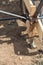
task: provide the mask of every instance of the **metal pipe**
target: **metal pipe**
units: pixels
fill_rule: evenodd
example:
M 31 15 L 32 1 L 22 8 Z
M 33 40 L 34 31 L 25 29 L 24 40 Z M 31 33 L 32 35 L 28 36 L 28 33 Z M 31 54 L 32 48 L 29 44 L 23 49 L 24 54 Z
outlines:
M 38 15 L 37 19 L 43 19 L 43 16 L 41 16 L 39 17 Z
M 20 19 L 18 17 L 12 18 L 14 17 L 10 18 L 0 18 L 0 21 L 12 20 Z M 43 19 L 43 17 L 39 17 L 38 15 L 37 19 Z M 29 21 L 29 18 L 28 19 Z M 25 19 L 24 18 L 24 20 L 25 20 Z M 27 19 L 26 18 L 26 20 L 27 20 Z
M 11 13 L 0 10 L 0 13 L 2 13 L 10 15 L 16 17 L 14 18 L 0 18 L 0 21 L 11 20 L 20 19 L 27 20 L 28 18 L 28 21 L 30 17 L 27 18 L 27 17 L 22 16 Z M 43 19 L 43 16 L 37 16 L 36 20 L 37 19 Z
M 1 13 L 9 15 L 16 17 L 23 19 L 27 20 L 25 19 L 27 18 L 16 14 L 15 14 L 8 12 L 0 10 L 0 14 Z

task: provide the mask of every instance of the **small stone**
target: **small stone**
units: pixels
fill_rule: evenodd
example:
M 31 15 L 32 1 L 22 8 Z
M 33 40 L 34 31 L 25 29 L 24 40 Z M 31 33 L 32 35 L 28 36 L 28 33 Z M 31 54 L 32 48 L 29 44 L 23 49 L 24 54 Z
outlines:
M 22 57 L 20 55 L 19 59 L 22 60 Z
M 9 2 L 12 2 L 12 0 L 9 0 Z
M 9 2 L 15 1 L 13 0 L 9 0 Z
M 30 43 L 28 38 L 27 40 L 26 38 L 26 42 L 29 43 Z
M 18 51 L 18 55 L 20 55 L 20 51 Z
M 4 2 L 3 0 L 2 4 L 6 4 L 5 0 Z

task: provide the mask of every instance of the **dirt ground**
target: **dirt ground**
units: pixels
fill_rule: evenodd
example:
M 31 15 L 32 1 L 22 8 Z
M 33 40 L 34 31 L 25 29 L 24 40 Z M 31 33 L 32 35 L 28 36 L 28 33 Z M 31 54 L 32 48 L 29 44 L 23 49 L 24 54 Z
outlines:
M 42 64 L 43 65 L 42 62 L 43 62 L 43 53 L 40 53 L 38 52 L 39 49 L 42 49 L 43 50 L 43 42 L 41 43 L 40 40 L 38 39 L 39 41 L 37 41 L 37 38 L 36 41 L 37 41 L 37 44 L 36 45 L 37 45 L 37 48 L 36 49 L 30 49 L 29 44 L 28 43 L 26 43 L 26 37 L 24 37 L 22 36 L 22 37 L 18 33 L 20 33 L 20 31 L 22 31 L 23 29 L 27 29 L 25 28 L 25 23 L 21 22 L 20 20 L 16 20 L 15 21 L 13 20 L 13 21 L 0 21 L 0 65 L 38 65 L 38 64 L 41 65 Z M 11 0 L 9 0 L 10 2 L 8 2 L 8 0 L 0 0 L 0 9 L 5 10 L 5 11 L 9 11 L 9 12 L 16 13 L 16 14 L 20 14 L 21 15 L 21 9 L 20 9 L 20 0 L 14 0 L 11 2 Z M 8 17 L 8 15 L 7 16 L 2 14 L 0 14 L 0 17 Z M 4 5 L 5 2 L 7 3 Z M 3 5 L 1 5 L 3 3 Z M 18 26 L 21 25 L 21 26 Z M 20 24 L 18 25 L 18 24 Z M 9 5 L 10 4 L 10 5 Z M 9 16 L 10 17 L 10 16 Z M 18 22 L 19 22 L 19 23 Z

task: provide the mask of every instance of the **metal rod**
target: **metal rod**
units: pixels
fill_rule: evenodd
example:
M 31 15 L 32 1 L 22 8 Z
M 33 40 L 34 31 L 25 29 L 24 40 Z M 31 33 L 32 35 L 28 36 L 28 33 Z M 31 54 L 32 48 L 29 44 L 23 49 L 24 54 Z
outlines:
M 43 16 L 41 16 L 39 17 L 38 15 L 37 19 L 43 19 Z
M 36 18 L 37 18 L 37 17 L 40 12 L 43 5 L 43 0 L 40 0 L 40 2 L 38 6 L 34 15 L 32 16 Z
M 18 17 L 12 18 L 14 17 L 10 18 L 0 18 L 0 21 L 12 20 L 20 19 Z M 37 19 L 43 19 L 43 17 L 39 17 L 38 15 Z M 25 19 L 24 18 L 24 20 L 25 20 Z M 29 19 L 28 18 L 28 20 L 29 20 Z
M 15 14 L 8 12 L 0 10 L 0 14 L 1 13 L 9 15 L 16 17 L 23 19 L 27 20 L 25 19 L 27 18 L 16 14 Z
M 9 13 L 9 12 L 5 12 L 5 11 L 0 10 L 0 13 L 8 14 L 8 15 L 15 16 L 11 18 L 0 18 L 0 21 L 5 21 L 5 20 L 15 20 L 15 19 L 23 19 L 23 20 L 27 20 L 28 19 L 29 20 L 29 17 L 28 18 L 23 16 L 20 16 L 20 15 L 16 15 L 17 14 Z M 37 18 L 36 19 L 43 19 L 43 16 L 37 16 Z M 15 17 L 15 18 L 14 18 Z

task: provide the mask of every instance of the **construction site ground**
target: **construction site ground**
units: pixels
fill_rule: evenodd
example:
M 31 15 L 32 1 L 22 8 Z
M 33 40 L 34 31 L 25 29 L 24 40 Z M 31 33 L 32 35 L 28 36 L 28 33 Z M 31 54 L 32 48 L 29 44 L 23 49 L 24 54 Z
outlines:
M 39 64 L 39 65 L 43 65 L 43 53 L 40 53 L 38 52 L 39 49 L 42 49 L 43 50 L 43 42 L 41 43 L 40 40 L 38 38 L 36 40 L 37 41 L 37 44 L 36 45 L 37 45 L 37 48 L 36 49 L 30 49 L 29 44 L 26 42 L 26 37 L 25 36 L 21 36 L 19 35 L 20 31 L 22 31 L 23 29 L 27 29 L 24 27 L 25 23 L 21 22 L 20 20 L 16 20 L 14 21 L 14 20 L 13 21 L 0 21 L 0 65 L 38 65 Z M 21 8 L 20 8 L 20 0 L 14 0 L 14 1 L 10 2 L 10 5 L 8 5 L 6 4 L 6 5 L 2 5 L 0 4 L 0 9 L 4 10 L 4 11 L 8 11 L 8 12 L 16 13 L 16 14 L 20 14 L 20 15 L 23 13 L 21 12 Z M 5 3 L 4 1 L 6 1 L 6 3 L 9 3 L 9 1 L 8 0 L 0 0 L 0 3 L 2 2 Z M 5 15 L 0 13 L 0 17 L 8 17 L 8 15 Z M 10 15 L 9 17 L 11 17 Z M 10 0 L 11 1 L 11 0 Z

